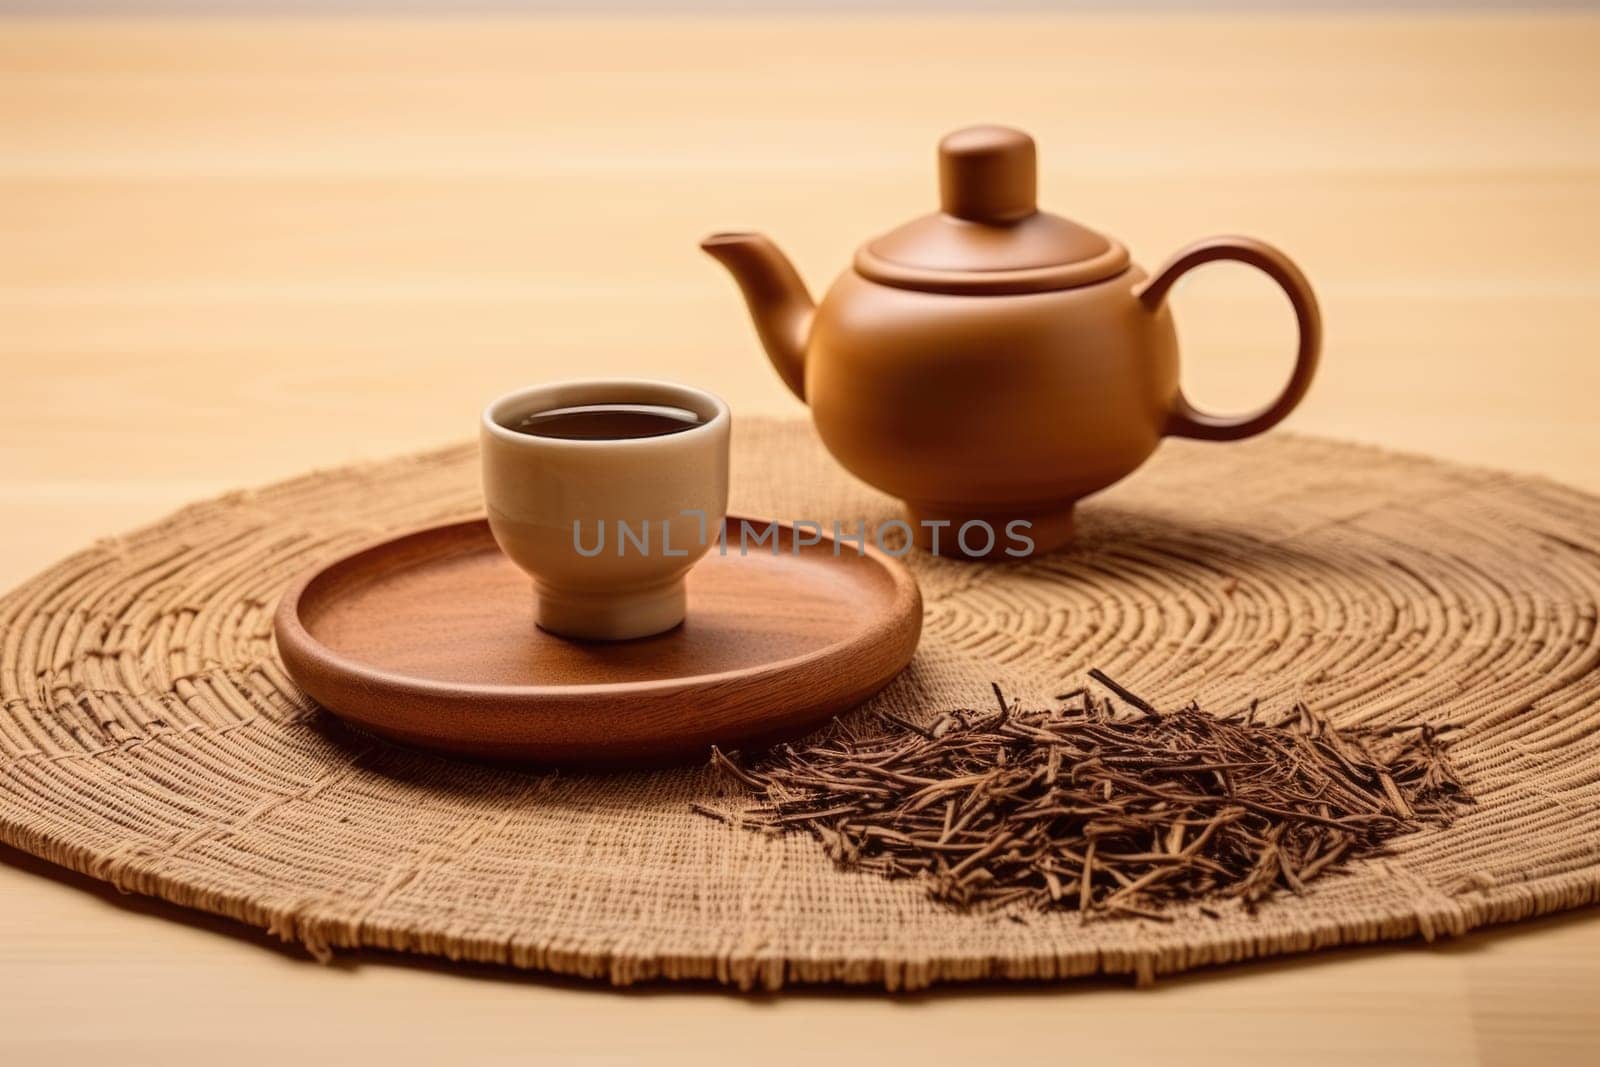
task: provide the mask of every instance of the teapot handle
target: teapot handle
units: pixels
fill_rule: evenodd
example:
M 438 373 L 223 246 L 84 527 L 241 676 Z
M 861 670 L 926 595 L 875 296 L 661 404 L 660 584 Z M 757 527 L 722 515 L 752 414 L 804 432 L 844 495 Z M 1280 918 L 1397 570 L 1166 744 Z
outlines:
M 1278 397 L 1256 413 L 1233 417 L 1219 416 L 1196 410 L 1179 391 L 1163 432 L 1167 435 L 1215 441 L 1231 441 L 1259 434 L 1283 420 L 1305 396 L 1317 367 L 1321 345 L 1321 323 L 1318 305 L 1307 279 L 1287 256 L 1266 243 L 1247 237 L 1229 236 L 1203 239 L 1181 250 L 1151 279 L 1135 289 L 1135 296 L 1148 311 L 1158 311 L 1175 282 L 1193 267 L 1220 260 L 1234 260 L 1254 266 L 1276 281 L 1287 293 L 1298 324 L 1299 338 L 1295 365 L 1289 381 Z

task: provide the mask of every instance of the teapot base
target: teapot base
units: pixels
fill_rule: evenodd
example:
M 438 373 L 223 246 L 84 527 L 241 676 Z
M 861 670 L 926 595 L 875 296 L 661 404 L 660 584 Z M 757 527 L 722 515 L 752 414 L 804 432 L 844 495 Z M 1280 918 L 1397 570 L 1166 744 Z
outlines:
M 989 511 L 949 505 L 927 505 L 907 501 L 905 505 L 915 546 L 931 554 L 946 558 L 996 561 L 1023 560 L 1052 551 L 1070 543 L 1074 536 L 1074 503 L 1038 509 L 1012 509 Z

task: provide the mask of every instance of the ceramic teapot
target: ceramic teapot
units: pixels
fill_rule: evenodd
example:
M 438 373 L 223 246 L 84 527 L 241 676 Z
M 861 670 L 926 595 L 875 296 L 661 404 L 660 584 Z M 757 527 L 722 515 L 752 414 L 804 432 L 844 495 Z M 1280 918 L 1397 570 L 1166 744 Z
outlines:
M 1151 278 L 1133 262 L 1120 242 L 1036 207 L 1036 148 L 1030 136 L 1012 129 L 982 125 L 948 134 L 938 151 L 941 209 L 865 243 L 817 307 L 787 258 L 764 235 L 721 232 L 701 244 L 736 277 L 768 355 L 787 386 L 810 406 L 820 438 L 840 463 L 858 477 L 906 502 L 916 543 L 940 553 L 976 557 L 1019 556 L 1050 550 L 1071 540 L 1074 502 L 1133 472 L 1167 435 L 1225 442 L 1259 434 L 1283 420 L 1304 397 L 1317 365 L 1321 333 L 1318 306 L 1306 278 L 1282 252 L 1249 237 L 1204 239 L 1180 251 Z M 1180 389 L 1176 333 L 1166 299 L 1176 280 L 1196 266 L 1225 258 L 1260 268 L 1286 291 L 1299 324 L 1298 352 L 1290 381 L 1277 398 L 1256 413 L 1233 418 L 1205 413 L 1190 405 Z

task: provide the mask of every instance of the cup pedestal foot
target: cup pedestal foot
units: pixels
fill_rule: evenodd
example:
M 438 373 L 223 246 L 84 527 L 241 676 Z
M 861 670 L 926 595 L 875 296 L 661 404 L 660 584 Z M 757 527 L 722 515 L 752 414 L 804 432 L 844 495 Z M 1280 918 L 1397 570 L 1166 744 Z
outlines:
M 539 627 L 559 636 L 584 640 L 620 641 L 655 635 L 676 627 L 685 617 L 687 601 L 685 581 L 681 577 L 669 583 L 643 590 L 601 593 L 578 593 L 535 585 L 535 617 Z

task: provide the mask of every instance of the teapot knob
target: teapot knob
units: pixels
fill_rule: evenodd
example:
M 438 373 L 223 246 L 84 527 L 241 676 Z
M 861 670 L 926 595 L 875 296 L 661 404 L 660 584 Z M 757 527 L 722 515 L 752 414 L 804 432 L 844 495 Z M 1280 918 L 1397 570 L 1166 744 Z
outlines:
M 1014 223 L 1036 212 L 1037 174 L 1036 148 L 1033 139 L 1019 130 L 993 125 L 968 127 L 951 133 L 940 142 L 939 153 L 941 208 L 946 214 L 973 222 L 995 225 Z

